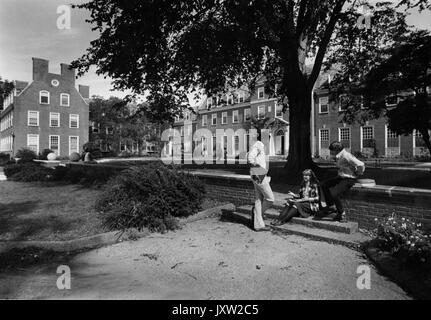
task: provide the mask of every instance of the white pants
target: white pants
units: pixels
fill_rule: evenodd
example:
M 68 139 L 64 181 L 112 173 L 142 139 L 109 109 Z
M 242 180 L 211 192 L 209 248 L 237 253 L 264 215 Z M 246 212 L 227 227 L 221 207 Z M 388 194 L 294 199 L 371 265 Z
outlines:
M 257 229 L 265 227 L 265 224 L 263 220 L 263 215 L 267 209 L 271 207 L 271 206 L 274 201 L 274 196 L 272 190 L 270 186 L 270 182 L 271 178 L 266 176 L 260 184 L 254 181 L 253 181 L 255 192 L 255 196 L 256 198 L 254 206 L 254 219 L 253 223 L 255 229 Z

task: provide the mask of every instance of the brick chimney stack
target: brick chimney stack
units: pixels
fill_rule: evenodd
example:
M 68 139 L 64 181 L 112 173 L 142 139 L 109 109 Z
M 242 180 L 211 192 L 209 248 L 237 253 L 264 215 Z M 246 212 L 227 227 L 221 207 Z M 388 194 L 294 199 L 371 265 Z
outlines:
M 75 82 L 75 69 L 71 68 L 70 69 L 70 65 L 62 63 L 61 64 L 61 75 L 64 79 L 70 81 L 74 86 Z
M 32 57 L 33 63 L 33 81 L 40 81 L 44 80 L 48 73 L 49 67 L 49 62 L 48 60 Z

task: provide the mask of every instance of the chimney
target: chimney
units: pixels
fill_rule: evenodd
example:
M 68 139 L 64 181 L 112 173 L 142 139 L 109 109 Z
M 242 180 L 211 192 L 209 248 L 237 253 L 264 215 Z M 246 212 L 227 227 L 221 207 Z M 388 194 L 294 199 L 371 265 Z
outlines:
M 80 85 L 78 86 L 78 90 L 81 95 L 84 99 L 89 99 L 89 86 L 81 85 Z
M 61 75 L 64 79 L 70 81 L 74 86 L 75 82 L 75 69 L 71 68 L 70 69 L 70 65 L 62 63 L 61 64 Z
M 49 65 L 49 61 L 47 60 L 42 59 L 33 57 L 32 59 L 33 61 L 33 81 L 40 81 L 44 79 L 48 73 Z

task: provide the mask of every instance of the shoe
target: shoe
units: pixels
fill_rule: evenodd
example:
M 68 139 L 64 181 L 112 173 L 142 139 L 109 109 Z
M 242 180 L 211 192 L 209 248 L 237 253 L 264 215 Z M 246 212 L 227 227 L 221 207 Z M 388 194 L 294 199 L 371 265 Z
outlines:
M 271 231 L 271 228 L 267 226 L 264 227 L 256 229 L 253 229 L 257 232 L 270 231 Z
M 333 219 L 333 221 L 337 221 L 338 222 L 343 223 L 347 222 L 345 213 L 340 213 L 342 214 L 337 214 Z

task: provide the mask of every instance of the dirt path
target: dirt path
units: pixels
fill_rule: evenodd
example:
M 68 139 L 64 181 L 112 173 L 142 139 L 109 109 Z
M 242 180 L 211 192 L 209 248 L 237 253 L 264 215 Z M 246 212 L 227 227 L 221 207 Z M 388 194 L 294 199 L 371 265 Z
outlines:
M 71 290 L 58 290 L 56 286 L 57 276 L 56 271 L 57 265 L 38 267 L 16 273 L 0 274 L 0 298 L 71 299 L 273 299 L 406 299 L 410 298 L 398 286 L 379 274 L 371 267 L 371 289 L 359 290 L 356 285 L 358 275 L 356 267 L 370 263 L 359 253 L 341 246 L 318 242 L 295 236 L 284 236 L 268 233 L 255 233 L 243 225 L 226 222 L 221 222 L 216 219 L 206 219 L 189 224 L 184 229 L 162 235 L 158 234 L 133 242 L 122 243 L 81 254 L 63 263 L 70 266 L 72 275 Z

